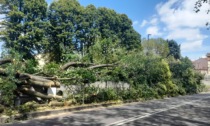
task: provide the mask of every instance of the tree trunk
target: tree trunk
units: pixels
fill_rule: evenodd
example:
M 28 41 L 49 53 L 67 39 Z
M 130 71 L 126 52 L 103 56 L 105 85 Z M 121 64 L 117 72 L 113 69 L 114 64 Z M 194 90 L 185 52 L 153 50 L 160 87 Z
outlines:
M 61 67 L 61 70 L 66 70 L 70 67 L 72 66 L 73 67 L 83 66 L 84 67 L 88 66 L 93 65 L 92 63 L 88 63 L 74 62 L 70 62 L 65 64 Z
M 50 80 L 48 81 L 42 81 L 29 79 L 28 82 L 29 84 L 37 86 L 49 88 L 50 87 L 60 87 L 60 83 L 55 81 L 55 82 Z
M 21 92 L 29 95 L 39 97 L 45 99 L 53 99 L 54 98 L 55 99 L 62 100 L 62 96 L 57 96 L 57 95 L 55 96 L 51 95 L 47 95 L 34 91 L 27 89 L 29 88 L 24 88 L 19 90 L 21 91 Z
M 8 63 L 12 63 L 14 61 L 11 59 L 2 59 L 4 60 L 0 60 L 0 65 L 2 65 Z
M 113 67 L 117 65 L 113 64 L 99 64 L 101 65 L 97 65 L 88 67 L 88 69 L 103 68 L 104 67 Z

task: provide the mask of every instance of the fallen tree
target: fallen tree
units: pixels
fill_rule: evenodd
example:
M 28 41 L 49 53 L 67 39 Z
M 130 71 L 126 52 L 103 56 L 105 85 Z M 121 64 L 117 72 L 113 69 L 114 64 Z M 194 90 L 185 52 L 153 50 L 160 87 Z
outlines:
M 62 96 L 53 95 L 47 94 L 48 88 L 55 87 L 57 88 L 61 86 L 60 80 L 61 81 L 69 81 L 81 79 L 81 78 L 69 77 L 71 78 L 60 78 L 56 76 L 52 76 L 48 77 L 47 75 L 43 76 L 41 73 L 41 75 L 37 74 L 34 75 L 34 74 L 23 73 L 19 72 L 7 73 L 7 69 L 0 68 L 0 75 L 7 78 L 7 77 L 15 76 L 13 77 L 17 80 L 12 80 L 16 85 L 18 88 L 14 91 L 16 96 L 24 95 L 31 96 L 35 98 L 38 97 L 44 100 L 47 99 L 54 99 L 61 100 L 62 98 Z M 100 64 L 96 65 L 92 63 L 73 62 L 71 62 L 64 64 L 60 69 L 61 71 L 66 70 L 71 67 L 82 67 L 87 70 L 91 70 L 99 68 L 110 67 L 114 67 L 117 65 L 115 64 Z M 0 65 L 1 65 L 14 62 L 15 61 L 10 59 L 6 59 L 4 60 L 0 60 Z M 86 82 L 86 78 L 83 78 L 85 80 Z
M 27 88 L 21 88 L 19 91 L 25 94 L 31 95 L 32 96 L 39 97 L 45 99 L 55 99 L 62 100 L 62 96 L 60 96 L 54 95 L 56 96 L 51 95 L 47 95 L 39 92 L 33 91 Z
M 80 66 L 81 67 L 85 67 L 93 65 L 92 63 L 88 63 L 76 62 L 70 62 L 68 63 L 67 63 L 62 66 L 61 65 L 61 70 L 66 70 L 70 67 L 76 67 Z
M 88 67 L 88 69 L 93 69 L 107 67 L 113 67 L 117 65 L 113 64 L 98 64 L 100 65 L 96 65 Z
M 0 60 L 0 65 L 2 65 L 7 63 L 11 63 L 15 60 L 11 59 L 2 59 L 4 60 Z

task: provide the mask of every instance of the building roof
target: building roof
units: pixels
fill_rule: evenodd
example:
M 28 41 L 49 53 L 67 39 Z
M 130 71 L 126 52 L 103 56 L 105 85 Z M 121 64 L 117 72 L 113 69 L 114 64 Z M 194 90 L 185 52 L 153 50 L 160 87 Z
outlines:
M 206 58 L 200 58 L 197 60 L 193 61 L 193 65 L 194 65 L 196 70 L 206 70 L 207 72 L 208 68 L 208 59 Z

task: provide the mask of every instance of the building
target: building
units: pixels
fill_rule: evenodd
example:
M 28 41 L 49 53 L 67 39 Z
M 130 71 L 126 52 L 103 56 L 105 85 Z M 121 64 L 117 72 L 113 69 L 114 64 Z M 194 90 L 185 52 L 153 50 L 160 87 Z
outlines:
M 206 53 L 208 54 L 205 56 L 207 56 L 208 64 L 208 73 L 210 76 L 210 53 Z
M 193 61 L 193 66 L 194 64 L 195 70 L 196 70 L 205 75 L 206 75 L 210 76 L 210 53 L 207 53 L 206 58 L 200 58 L 197 60 Z

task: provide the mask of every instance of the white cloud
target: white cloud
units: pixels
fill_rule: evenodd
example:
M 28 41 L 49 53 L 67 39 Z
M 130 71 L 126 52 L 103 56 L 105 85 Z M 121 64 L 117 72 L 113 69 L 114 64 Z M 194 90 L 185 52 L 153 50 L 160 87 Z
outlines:
M 145 20 L 143 20 L 140 26 L 141 27 L 143 27 L 147 25 L 153 25 L 154 26 L 158 24 L 158 18 L 155 17 L 153 18 L 149 21 Z
M 157 25 L 158 23 L 158 19 L 156 18 L 152 18 L 150 22 L 148 22 L 152 25 Z
M 201 56 L 201 58 L 206 58 L 206 55 L 202 55 L 204 56 Z
M 146 34 L 151 34 L 153 36 L 160 36 L 161 34 L 158 27 L 156 26 L 150 26 L 152 27 L 148 27 L 146 30 Z
M 176 28 L 178 29 L 171 30 L 168 35 L 167 38 L 170 39 L 183 39 L 189 41 L 198 40 L 202 40 L 208 37 L 206 35 L 202 35 L 201 31 L 197 28 Z
M 148 21 L 147 20 L 143 20 L 140 26 L 140 27 L 144 27 L 147 23 L 148 25 Z
M 198 49 L 202 48 L 202 41 L 200 40 L 198 41 L 194 41 L 190 42 L 192 41 L 182 43 L 181 46 L 181 48 L 182 52 L 195 51 Z
M 195 13 L 194 8 L 197 0 L 168 0 L 167 2 L 158 4 L 156 8 L 160 22 L 166 27 L 160 30 L 167 34 L 166 35 L 168 39 L 176 39 L 184 41 L 185 42 L 180 42 L 182 52 L 195 52 L 195 51 L 200 49 L 200 50 L 204 49 L 203 45 L 203 41 L 207 38 L 207 35 L 203 34 L 201 31 L 202 28 L 206 28 L 205 24 L 206 24 L 207 21 L 210 21 L 210 16 L 208 16 L 206 12 L 210 7 L 208 4 L 203 4 L 199 13 Z
M 137 25 L 140 23 L 138 21 L 134 21 L 133 23 L 133 27 L 135 25 Z
M 200 12 L 195 14 L 194 7 L 197 0 L 169 0 L 168 2 L 164 4 L 160 4 L 156 6 L 156 8 L 160 17 L 160 20 L 166 24 L 169 29 L 173 29 L 179 27 L 185 27 L 196 28 L 205 27 L 205 23 L 209 20 L 210 20 L 210 16 L 206 16 L 206 10 L 209 9 L 209 5 L 205 4 L 203 4 L 203 5 Z

